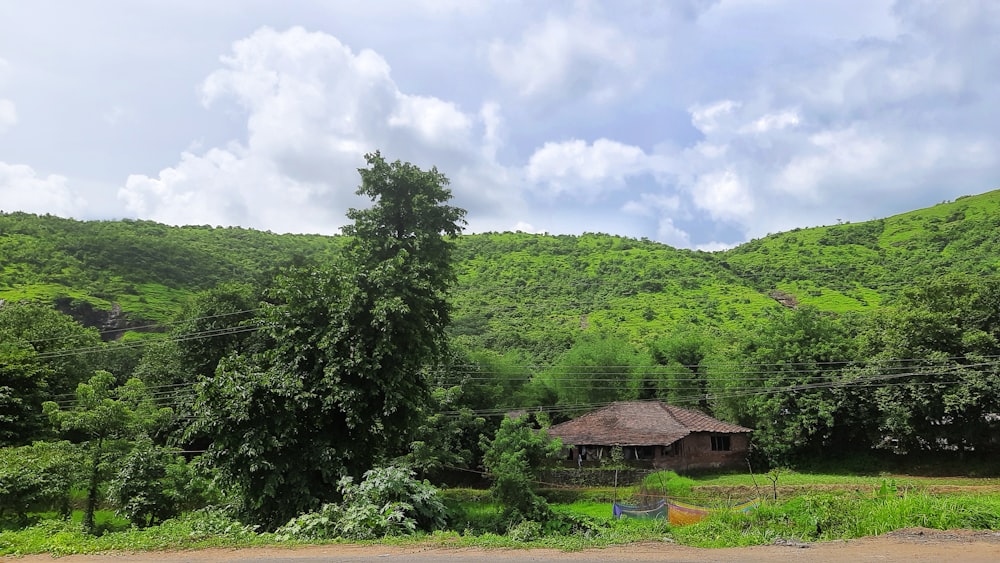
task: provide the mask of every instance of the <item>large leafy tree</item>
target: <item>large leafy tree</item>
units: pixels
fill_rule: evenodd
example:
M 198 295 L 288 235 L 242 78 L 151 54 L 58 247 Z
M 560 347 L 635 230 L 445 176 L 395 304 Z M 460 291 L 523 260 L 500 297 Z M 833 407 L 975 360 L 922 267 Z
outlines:
M 85 378 L 103 346 L 96 330 L 85 328 L 70 317 L 43 305 L 30 303 L 0 303 L 0 445 L 23 445 L 45 436 L 45 420 L 41 412 L 42 401 L 72 393 L 77 383 Z
M 351 238 L 342 261 L 324 269 L 292 269 L 278 279 L 263 317 L 275 347 L 252 357 L 223 362 L 215 377 L 201 385 L 198 409 L 203 416 L 193 430 L 212 436 L 211 454 L 241 493 L 246 516 L 270 528 L 338 496 L 337 483 L 342 476 L 359 477 L 379 460 L 402 453 L 416 427 L 429 391 L 425 370 L 444 357 L 446 327 L 450 318 L 446 292 L 453 281 L 448 237 L 460 233 L 465 211 L 447 204 L 451 197 L 447 178 L 435 169 L 426 171 L 407 163 L 385 161 L 379 153 L 366 155 L 368 167 L 359 170 L 362 182 L 357 192 L 373 201 L 371 207 L 347 212 L 353 223 L 343 230 Z
M 629 388 L 629 382 L 641 364 L 648 364 L 629 342 L 611 333 L 584 334 L 573 346 L 562 355 L 554 367 L 538 379 L 557 392 L 560 403 L 584 409 L 618 400 L 634 398 L 635 391 Z
M 8 510 L 16 514 L 20 524 L 27 525 L 29 510 L 44 504 L 60 503 L 64 513 L 68 516 L 70 490 L 76 479 L 76 474 L 80 466 L 80 450 L 68 442 L 38 442 L 28 446 L 0 448 L 0 520 Z
M 872 358 L 868 370 L 885 381 L 870 395 L 878 408 L 876 444 L 907 451 L 922 450 L 996 451 L 997 417 L 1000 410 L 1000 370 L 997 360 L 1000 355 L 1000 283 L 994 278 L 976 278 L 960 275 L 953 275 L 917 284 L 906 292 L 899 305 L 874 318 L 863 340 L 865 354 Z
M 19 346 L 12 343 L 0 342 L 0 446 L 23 444 L 42 434 L 44 418 L 41 413 L 41 404 L 48 396 L 48 381 L 52 373 L 36 358 L 37 354 L 26 345 Z
M 757 449 L 772 463 L 788 463 L 803 455 L 829 452 L 831 447 L 849 445 L 850 441 L 838 438 L 838 432 L 850 432 L 854 427 L 853 412 L 845 400 L 845 388 L 850 381 L 845 372 L 858 355 L 853 337 L 854 325 L 848 321 L 809 307 L 794 310 L 777 310 L 760 326 L 758 331 L 741 343 L 739 351 L 743 365 L 733 373 L 725 375 L 728 385 L 720 405 L 725 414 L 732 416 L 740 423 L 755 429 L 754 438 Z
M 650 351 L 655 365 L 663 369 L 650 369 L 643 373 L 638 398 L 643 399 L 654 398 L 665 399 L 673 404 L 695 406 L 703 412 L 712 414 L 710 399 L 711 391 L 705 363 L 711 352 L 711 339 L 705 334 L 692 328 L 688 328 L 651 342 Z

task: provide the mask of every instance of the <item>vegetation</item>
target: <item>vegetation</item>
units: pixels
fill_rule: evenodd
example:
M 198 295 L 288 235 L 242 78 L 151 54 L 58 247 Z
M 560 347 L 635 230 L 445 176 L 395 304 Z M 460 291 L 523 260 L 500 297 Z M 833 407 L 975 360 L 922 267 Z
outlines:
M 408 534 L 451 544 L 582 546 L 667 536 L 686 544 L 715 545 L 853 537 L 906 525 L 996 527 L 996 495 L 945 496 L 906 476 L 891 483 L 871 467 L 916 467 L 931 460 L 948 471 L 994 475 L 1000 412 L 1000 190 L 885 219 L 778 233 L 718 254 L 678 250 L 654 242 L 597 234 L 559 236 L 501 233 L 459 236 L 465 211 L 451 205 L 446 176 L 374 154 L 368 156 L 358 193 L 371 198 L 372 207 L 352 211 L 342 237 L 297 236 L 207 227 L 171 227 L 143 221 L 87 222 L 18 213 L 0 214 L 0 525 L 0 554 L 334 539 L 372 540 Z M 750 515 L 721 514 L 690 528 L 610 520 L 606 502 L 538 489 L 539 472 L 561 449 L 545 438 L 544 426 L 616 400 L 664 400 L 755 429 L 751 463 L 756 476 L 705 478 L 653 475 L 642 489 L 714 501 L 770 487 L 772 501 Z M 831 455 L 852 465 L 849 484 L 777 494 Z M 464 500 L 440 488 L 485 472 L 493 487 Z
M 193 431 L 210 439 L 208 456 L 237 491 L 243 517 L 272 530 L 297 515 L 314 510 L 344 495 L 343 477 L 359 477 L 376 464 L 404 452 L 430 394 L 424 372 L 444 357 L 448 304 L 443 295 L 452 281 L 449 243 L 442 237 L 458 235 L 464 211 L 448 205 L 447 179 L 435 169 L 425 172 L 409 164 L 387 163 L 378 153 L 367 156 L 369 167 L 361 170 L 362 184 L 357 193 L 372 198 L 372 208 L 348 212 L 353 224 L 343 229 L 352 238 L 337 263 L 308 269 L 296 268 L 279 277 L 261 317 L 274 346 L 259 354 L 231 356 L 219 366 L 215 376 L 199 382 Z
M 99 488 L 109 473 L 109 466 L 113 466 L 116 461 L 115 457 L 127 452 L 132 445 L 130 441 L 140 437 L 146 437 L 171 414 L 169 408 L 157 408 L 140 380 L 133 378 L 120 387 L 116 387 L 113 374 L 100 370 L 86 383 L 80 383 L 77 389 L 75 402 L 68 408 L 62 409 L 56 402 L 48 401 L 43 404 L 43 411 L 59 432 L 80 438 L 87 452 L 85 470 L 87 477 L 87 493 L 83 524 L 86 531 L 93 532 L 95 524 L 94 516 L 98 500 Z
M 524 520 L 542 522 L 552 519 L 547 501 L 536 492 L 539 470 L 561 454 L 561 444 L 557 441 L 550 440 L 543 430 L 537 432 L 527 416 L 516 419 L 504 418 L 492 441 L 485 438 L 483 464 L 492 475 L 493 481 L 491 491 L 494 501 L 501 507 L 503 519 L 515 524 Z
M 856 538 L 908 527 L 988 529 L 1000 528 L 1000 498 L 995 494 L 930 494 L 921 488 L 892 490 L 886 477 L 859 482 L 848 476 L 795 473 L 792 485 L 807 483 L 815 490 L 782 496 L 776 501 L 767 501 L 750 513 L 717 512 L 701 523 L 673 528 L 662 521 L 616 520 L 611 517 L 610 502 L 579 500 L 551 504 L 557 519 L 548 524 L 530 521 L 507 528 L 497 516 L 500 509 L 470 498 L 445 502 L 462 508 L 451 510 L 448 526 L 455 531 L 419 532 L 412 536 L 379 537 L 380 542 L 396 541 L 455 547 L 548 547 L 571 550 L 666 538 L 683 545 L 714 547 L 770 544 L 780 539 L 792 542 L 825 541 Z M 98 536 L 83 534 L 79 520 L 46 519 L 28 527 L 0 532 L 0 556 L 50 552 L 55 555 L 121 550 L 182 549 L 214 546 L 295 545 L 303 541 L 316 542 L 341 534 L 315 533 L 328 527 L 322 512 L 295 519 L 276 534 L 261 533 L 215 510 L 198 510 L 145 529 L 133 528 L 103 512 L 97 516 L 106 533 Z M 371 506 L 370 501 L 381 504 L 385 490 L 407 490 L 376 485 L 363 493 L 356 506 Z M 708 476 L 691 481 L 694 490 L 720 480 L 727 482 L 750 481 L 750 475 Z M 385 483 L 411 483 L 404 473 L 392 470 L 373 480 Z M 823 486 L 844 485 L 842 491 L 822 491 Z M 951 480 L 923 480 L 927 484 L 945 484 Z M 969 480 L 967 484 L 980 486 L 991 481 Z M 621 494 L 635 494 L 635 489 L 625 489 Z

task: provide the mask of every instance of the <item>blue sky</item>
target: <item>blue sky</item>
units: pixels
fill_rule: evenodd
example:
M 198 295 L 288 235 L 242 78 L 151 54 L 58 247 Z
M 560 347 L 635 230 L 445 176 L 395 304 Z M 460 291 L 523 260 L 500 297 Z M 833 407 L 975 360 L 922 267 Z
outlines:
M 387 157 L 439 168 L 451 179 L 456 204 L 469 210 L 469 232 L 517 230 L 558 234 L 601 232 L 656 240 L 678 247 L 714 250 L 797 227 L 869 220 L 1000 187 L 1000 3 L 993 1 L 711 0 L 588 2 L 413 0 L 402 2 L 124 1 L 65 2 L 0 0 L 0 208 L 86 219 L 142 218 L 173 224 L 237 225 L 279 232 L 336 233 L 348 208 L 365 204 L 354 197 L 364 153 L 378 149 Z

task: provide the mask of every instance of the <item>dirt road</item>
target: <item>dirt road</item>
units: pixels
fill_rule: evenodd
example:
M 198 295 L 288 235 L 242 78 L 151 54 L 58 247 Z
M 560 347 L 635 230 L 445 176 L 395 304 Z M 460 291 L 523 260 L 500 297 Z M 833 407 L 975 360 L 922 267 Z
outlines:
M 610 561 L 654 561 L 704 563 L 717 563 L 737 561 L 755 563 L 796 562 L 862 563 L 867 561 L 921 563 L 941 561 L 983 563 L 1000 561 L 1000 531 L 945 531 L 921 529 L 906 529 L 879 536 L 855 540 L 803 544 L 794 542 L 783 542 L 773 545 L 742 548 L 706 549 L 681 546 L 666 543 L 647 543 L 569 553 L 552 550 L 488 550 L 473 548 L 444 548 L 433 546 L 396 547 L 347 545 L 286 548 L 212 549 L 191 551 L 70 556 L 58 559 L 60 563 L 111 563 L 126 562 L 201 563 L 246 562 L 288 563 L 413 561 L 420 563 L 436 562 L 461 563 L 494 560 L 506 563 L 543 562 L 606 563 Z M 25 563 L 53 562 L 51 555 L 37 555 L 16 559 Z

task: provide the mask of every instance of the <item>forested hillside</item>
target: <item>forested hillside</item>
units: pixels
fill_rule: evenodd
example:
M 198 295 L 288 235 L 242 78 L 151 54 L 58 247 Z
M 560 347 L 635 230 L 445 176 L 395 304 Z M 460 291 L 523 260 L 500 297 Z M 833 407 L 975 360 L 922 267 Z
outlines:
M 84 221 L 18 213 L 0 214 L 0 298 L 9 301 L 26 300 L 49 303 L 62 299 L 88 303 L 99 309 L 109 310 L 114 302 L 138 320 L 168 321 L 196 291 L 209 289 L 225 282 L 240 281 L 263 281 L 284 266 L 308 262 L 322 262 L 339 251 L 341 241 L 335 237 L 312 235 L 282 235 L 239 228 L 214 228 L 206 226 L 172 227 L 147 221 Z
M 170 227 L 142 221 L 86 222 L 16 213 L 0 215 L 0 439 L 2 500 L 25 516 L 31 503 L 50 506 L 74 487 L 86 491 L 85 528 L 95 530 L 93 513 L 103 495 L 141 525 L 156 523 L 184 510 L 168 496 L 175 490 L 205 506 L 216 502 L 196 473 L 201 466 L 219 476 L 243 520 L 274 530 L 329 501 L 350 497 L 353 478 L 444 479 L 449 471 L 487 471 L 494 475 L 494 500 L 528 519 L 550 520 L 541 498 L 525 492 L 537 467 L 560 450 L 533 429 L 619 400 L 661 400 L 753 429 L 751 461 L 759 468 L 793 466 L 831 458 L 992 459 L 1000 450 L 1000 191 L 870 222 L 804 229 L 769 236 L 718 254 L 680 250 L 653 242 L 605 235 L 555 236 L 508 233 L 458 235 L 465 211 L 450 205 L 443 175 L 372 155 L 361 175 L 374 207 L 350 212 L 344 237 L 291 236 L 228 228 Z M 198 465 L 177 456 L 178 451 L 199 455 Z M 523 457 L 529 445 L 539 456 Z
M 770 236 L 745 244 L 719 255 L 725 266 L 759 291 L 782 290 L 795 295 L 800 301 L 831 311 L 855 310 L 892 300 L 908 286 L 951 273 L 994 276 L 1000 272 L 1000 190 L 976 196 L 967 196 L 929 208 L 868 222 L 795 230 Z
M 412 454 L 462 464 L 477 459 L 480 419 L 518 409 L 545 411 L 557 420 L 618 399 L 663 399 L 754 428 L 758 452 L 774 462 L 815 455 L 830 447 L 857 449 L 986 451 L 997 446 L 987 431 L 1000 422 L 1000 275 L 1000 190 L 888 218 L 773 234 L 725 252 L 709 253 L 675 249 L 659 243 L 600 234 L 557 236 L 509 233 L 463 235 L 448 241 L 454 282 L 448 294 L 452 310 L 447 330 L 452 358 L 433 373 L 436 413 L 423 428 L 425 449 Z M 89 222 L 13 213 L 0 215 L 0 297 L 8 370 L 15 365 L 35 398 L 11 404 L 12 412 L 26 412 L 51 390 L 66 393 L 97 369 L 177 390 L 164 397 L 177 410 L 191 409 L 183 390 L 202 377 L 212 376 L 227 355 L 245 356 L 287 345 L 262 336 L 259 329 L 276 325 L 260 311 L 306 297 L 282 292 L 290 279 L 337 288 L 350 237 L 279 235 L 237 228 L 169 227 L 145 221 Z M 125 331 L 118 319 L 161 336 Z M 111 318 L 95 321 L 93 311 L 117 309 Z M 42 425 L 33 414 L 23 430 L 37 431 Z M 327 272 L 323 282 L 300 273 L 312 270 Z M 52 307 L 104 332 L 77 325 Z M 308 290 L 327 300 L 319 286 Z
M 534 361 L 548 361 L 566 351 L 583 332 L 606 332 L 640 343 L 690 326 L 732 334 L 780 301 L 787 306 L 808 305 L 830 312 L 864 311 L 893 301 L 907 288 L 951 272 L 994 277 L 1000 268 L 1000 190 L 896 216 L 860 223 L 801 229 L 760 238 L 725 252 L 709 253 L 675 249 L 659 243 L 600 234 L 557 236 L 508 233 L 465 235 L 455 241 L 455 268 L 459 280 L 453 292 L 453 337 L 475 348 L 503 352 L 518 350 Z M 111 309 L 116 302 L 136 325 L 170 321 L 196 293 L 229 282 L 252 282 L 263 286 L 285 265 L 330 263 L 340 252 L 344 238 L 313 235 L 281 235 L 238 228 L 170 227 L 146 221 L 84 222 L 54 217 L 12 213 L 0 215 L 0 300 L 60 303 L 63 310 Z

